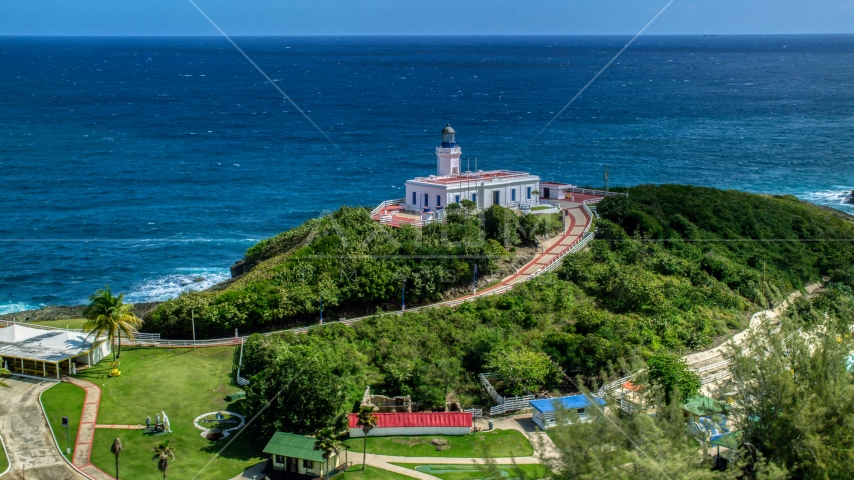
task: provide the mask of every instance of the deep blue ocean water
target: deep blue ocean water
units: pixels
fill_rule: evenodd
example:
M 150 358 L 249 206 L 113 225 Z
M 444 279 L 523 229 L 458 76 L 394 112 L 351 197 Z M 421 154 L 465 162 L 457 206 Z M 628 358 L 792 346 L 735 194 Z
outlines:
M 852 212 L 841 202 L 854 183 L 854 36 L 640 37 L 536 142 L 531 139 L 624 44 L 626 37 L 236 38 L 236 42 L 292 97 L 344 152 L 340 154 L 222 38 L 0 38 L 0 313 L 51 304 L 79 304 L 105 283 L 136 301 L 164 300 L 188 288 L 203 288 L 228 276 L 228 268 L 251 244 L 342 205 L 374 205 L 384 198 L 398 198 L 405 179 L 434 172 L 434 149 L 445 122 L 451 122 L 471 167 L 518 169 L 581 185 L 601 185 L 604 166 L 610 166 L 610 184 L 689 183 L 759 192 L 784 193 Z

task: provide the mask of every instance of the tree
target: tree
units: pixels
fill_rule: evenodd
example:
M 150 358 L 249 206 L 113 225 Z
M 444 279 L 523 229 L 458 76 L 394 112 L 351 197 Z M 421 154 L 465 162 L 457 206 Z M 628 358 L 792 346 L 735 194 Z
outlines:
M 315 432 L 315 439 L 316 437 L 314 448 L 321 451 L 324 459 L 326 459 L 326 467 L 325 476 L 328 480 L 331 467 L 330 462 L 330 458 L 340 450 L 341 446 L 340 442 L 336 439 L 335 430 L 329 427 L 325 427 Z
M 250 413 L 260 412 L 257 422 L 267 431 L 285 431 L 300 434 L 309 434 L 323 427 L 331 425 L 343 426 L 346 394 L 339 375 L 332 366 L 333 361 L 328 358 L 318 356 L 314 345 L 282 347 L 263 371 L 253 376 L 247 390 L 246 406 Z
M 169 440 L 167 440 L 158 444 L 153 449 L 154 455 L 152 459 L 157 461 L 158 470 L 162 473 L 164 480 L 167 478 L 167 472 L 169 464 L 169 460 L 175 460 L 174 450 L 173 447 L 169 446 Z
M 520 240 L 518 233 L 519 227 L 519 217 L 510 209 L 497 205 L 492 205 L 483 212 L 485 234 L 487 238 L 494 239 L 500 242 L 506 247 L 512 245 L 518 244 Z
M 116 480 L 119 480 L 119 457 L 122 450 L 122 444 L 120 438 L 116 438 L 113 443 L 111 447 L 111 453 L 113 453 L 115 457 L 116 469 L 116 477 L 115 475 Z
M 711 463 L 704 460 L 696 441 L 686 435 L 681 408 L 677 402 L 659 408 L 657 415 L 618 413 L 619 409 L 589 409 L 590 422 L 558 425 L 548 433 L 557 447 L 556 472 L 551 478 L 555 480 L 611 480 L 658 480 L 662 479 L 681 480 L 729 480 L 750 478 L 743 474 L 748 466 L 745 461 L 737 461 L 724 472 L 713 471 Z M 785 472 L 760 458 L 749 466 L 755 474 L 753 478 L 765 480 L 783 480 Z M 558 412 L 558 419 L 566 416 L 566 412 Z
M 363 470 L 365 470 L 366 463 L 367 439 L 369 433 L 373 428 L 377 426 L 378 420 L 376 416 L 373 412 L 373 407 L 367 406 L 361 406 L 357 415 L 357 426 L 361 426 L 364 433 L 363 456 Z
M 552 388 L 562 379 L 562 373 L 546 353 L 531 350 L 520 349 L 511 351 L 506 350 L 494 352 L 488 355 L 486 368 L 497 375 L 508 392 L 513 395 L 519 395 L 529 392 L 535 392 L 543 388 Z
M 659 353 L 652 356 L 647 363 L 649 382 L 653 389 L 662 392 L 665 403 L 670 403 L 675 400 L 684 403 L 697 395 L 701 386 L 700 378 L 697 374 L 691 371 L 682 359 L 667 353 Z M 678 392 L 679 397 L 673 397 Z
M 468 199 L 464 199 L 460 201 L 460 205 L 461 205 L 465 214 L 469 215 L 474 212 L 477 208 L 477 204 L 473 201 Z
M 105 333 L 111 345 L 117 344 L 117 351 L 113 348 L 113 360 L 120 358 L 121 350 L 121 336 L 123 331 L 128 339 L 133 340 L 138 328 L 144 322 L 133 313 L 133 305 L 124 303 L 124 294 L 113 296 L 109 286 L 105 286 L 105 288 L 90 296 L 90 302 L 84 311 L 84 316 L 88 319 L 83 328 L 90 331 L 88 335 L 96 339 Z
M 850 468 L 854 461 L 854 380 L 852 352 L 854 348 L 851 326 L 854 315 L 854 296 L 849 289 L 832 287 L 810 300 L 799 302 L 787 311 L 779 325 L 764 324 L 749 333 L 742 344 L 733 346 L 726 356 L 731 362 L 732 382 L 722 388 L 736 392 L 733 414 L 744 433 L 744 441 L 749 442 L 768 458 L 788 468 L 795 479 L 817 479 L 850 478 Z
M 540 194 L 541 193 L 537 190 L 533 190 L 531 193 L 535 198 L 535 202 L 536 200 L 538 204 L 538 198 Z

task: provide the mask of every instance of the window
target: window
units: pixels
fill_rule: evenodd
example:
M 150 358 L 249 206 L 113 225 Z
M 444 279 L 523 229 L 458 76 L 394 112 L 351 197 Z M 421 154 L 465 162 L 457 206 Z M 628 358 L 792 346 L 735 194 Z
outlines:
M 313 461 L 309 460 L 303 460 L 303 467 L 306 469 L 310 469 L 308 470 L 314 469 Z
M 442 205 L 441 199 L 441 195 L 437 195 L 436 198 L 436 205 L 437 207 L 441 207 Z
M 477 201 L 477 194 L 475 193 L 474 192 L 471 196 L 471 200 L 476 203 Z
M 429 205 L 429 194 L 426 193 L 422 196 L 424 196 L 424 201 L 423 205 L 424 207 L 428 207 Z
M 413 191 L 412 194 L 412 202 L 410 202 L 414 205 L 417 204 L 416 192 Z
M 460 195 L 455 195 L 455 203 L 458 203 L 459 205 L 460 199 L 461 201 Z
M 285 462 L 284 456 L 280 455 L 275 455 L 275 463 L 280 464 L 284 464 Z
M 511 201 L 516 201 L 516 189 L 511 189 Z
M 583 408 L 578 408 L 576 413 L 580 415 L 585 413 L 585 409 Z
M 528 186 L 526 190 L 526 199 L 530 200 L 532 195 L 532 187 Z

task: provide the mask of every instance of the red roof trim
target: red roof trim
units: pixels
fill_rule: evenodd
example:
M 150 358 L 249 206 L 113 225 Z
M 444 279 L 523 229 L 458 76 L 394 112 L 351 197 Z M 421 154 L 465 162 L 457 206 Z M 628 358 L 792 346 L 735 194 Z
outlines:
M 419 412 L 417 413 L 374 413 L 378 421 L 377 428 L 395 428 L 418 427 L 472 427 L 472 412 Z M 351 413 L 349 416 L 349 428 L 359 428 L 357 414 Z

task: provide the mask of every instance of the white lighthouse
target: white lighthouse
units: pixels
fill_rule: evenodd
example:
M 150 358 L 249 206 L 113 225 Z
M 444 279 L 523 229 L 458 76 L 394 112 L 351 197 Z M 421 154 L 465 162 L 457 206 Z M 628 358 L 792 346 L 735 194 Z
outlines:
M 509 170 L 475 171 L 461 171 L 460 165 L 461 149 L 456 142 L 454 130 L 449 124 L 442 131 L 441 144 L 436 147 L 436 174 L 412 179 L 406 182 L 406 196 L 402 206 L 403 210 L 417 214 L 422 218 L 439 218 L 435 214 L 451 203 L 459 203 L 463 200 L 471 200 L 479 210 L 494 205 L 516 208 L 533 204 L 536 200 L 534 192 L 538 191 L 540 178 L 529 173 Z
M 436 147 L 437 165 L 437 176 L 442 177 L 460 174 L 460 164 L 461 148 L 456 145 L 454 130 L 448 123 L 442 132 L 442 138 L 441 145 Z

